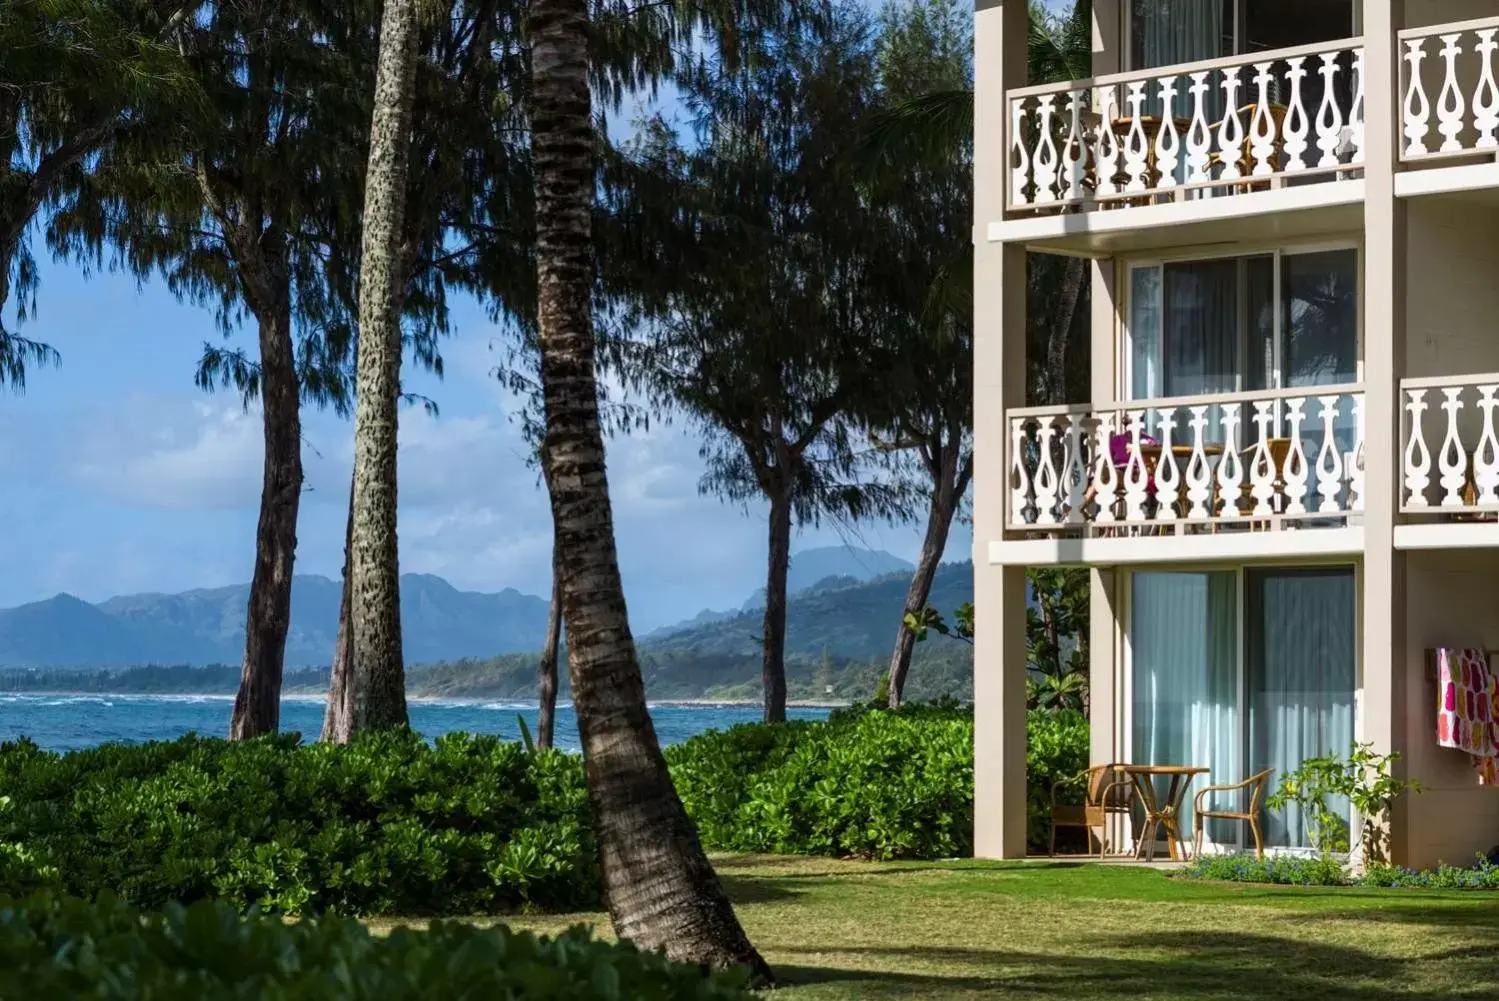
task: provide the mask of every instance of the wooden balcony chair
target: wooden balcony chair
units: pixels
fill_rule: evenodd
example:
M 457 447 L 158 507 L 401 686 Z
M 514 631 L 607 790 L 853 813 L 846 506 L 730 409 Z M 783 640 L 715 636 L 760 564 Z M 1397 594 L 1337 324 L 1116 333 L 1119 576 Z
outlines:
M 1193 852 L 1194 857 L 1201 857 L 1204 834 L 1204 819 L 1218 819 L 1248 821 L 1255 843 L 1257 858 L 1263 859 L 1263 840 L 1259 817 L 1266 790 L 1274 768 L 1268 768 L 1238 783 L 1205 787 L 1195 794 L 1193 806 L 1194 843 Z M 1246 811 L 1204 809 L 1204 800 L 1213 793 L 1248 791 L 1249 804 Z
M 1103 860 L 1109 850 L 1108 831 L 1109 819 L 1116 816 L 1129 817 L 1134 793 L 1132 782 L 1120 764 L 1105 764 L 1091 767 L 1078 775 L 1053 781 L 1051 789 L 1051 830 L 1049 856 L 1055 856 L 1057 828 L 1062 827 L 1080 827 L 1088 830 L 1090 854 L 1095 828 L 1099 841 L 1099 859 Z M 1075 805 L 1058 802 L 1058 791 L 1080 784 L 1084 785 L 1084 803 Z

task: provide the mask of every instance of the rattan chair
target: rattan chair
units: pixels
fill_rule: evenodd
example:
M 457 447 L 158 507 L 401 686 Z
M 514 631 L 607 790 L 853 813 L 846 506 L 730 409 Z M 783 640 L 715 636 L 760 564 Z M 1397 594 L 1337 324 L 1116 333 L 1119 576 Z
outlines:
M 1205 818 L 1245 821 L 1249 823 L 1254 838 L 1257 858 L 1263 859 L 1263 842 L 1259 816 L 1266 789 L 1274 769 L 1268 768 L 1238 783 L 1205 787 L 1196 793 L 1193 804 L 1194 857 L 1201 857 Z M 1249 802 L 1247 811 L 1242 812 L 1230 810 L 1204 810 L 1203 805 L 1204 799 L 1214 792 L 1233 792 L 1248 790 Z
M 1078 775 L 1054 781 L 1051 787 L 1051 834 L 1049 855 L 1055 856 L 1056 834 L 1058 827 L 1081 827 L 1089 832 L 1089 853 L 1095 828 L 1099 841 L 1099 859 L 1103 860 L 1108 850 L 1108 821 L 1111 816 L 1128 816 L 1132 805 L 1133 786 L 1127 773 L 1117 764 L 1105 764 L 1091 767 Z M 1084 802 L 1078 805 L 1058 803 L 1059 789 L 1084 784 Z

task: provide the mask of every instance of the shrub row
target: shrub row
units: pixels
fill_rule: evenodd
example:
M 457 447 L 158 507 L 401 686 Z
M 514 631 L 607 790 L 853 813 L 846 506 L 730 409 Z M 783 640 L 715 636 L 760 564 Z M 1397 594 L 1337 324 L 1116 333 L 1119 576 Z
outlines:
M 1367 887 L 1436 889 L 1499 890 L 1499 866 L 1480 855 L 1473 867 L 1461 867 L 1444 864 L 1432 870 L 1415 870 L 1398 866 L 1374 865 L 1357 878 L 1338 860 L 1320 857 L 1271 857 L 1261 860 L 1245 853 L 1202 858 L 1183 868 L 1177 875 L 1189 879 L 1293 885 L 1335 886 L 1354 885 Z
M 563 910 L 596 906 L 600 890 L 580 757 L 456 733 L 427 744 L 410 733 L 370 735 L 347 747 L 297 743 L 294 735 L 243 743 L 195 738 L 136 746 L 112 745 L 56 756 L 24 741 L 0 746 L 0 845 L 0 894 L 47 888 L 87 897 L 107 887 L 139 907 L 217 898 L 237 907 L 304 913 L 465 915 L 529 908 Z M 678 789 L 709 850 L 856 856 L 879 859 L 955 857 L 972 853 L 973 721 L 971 710 L 950 704 L 838 711 L 826 722 L 741 726 L 696 737 L 666 751 Z M 1031 834 L 1043 842 L 1051 778 L 1076 773 L 1087 761 L 1087 723 L 1079 714 L 1034 712 L 1030 717 Z
M 138 907 L 215 897 L 242 908 L 253 905 L 284 912 L 443 914 L 491 913 L 525 907 L 576 908 L 599 902 L 596 856 L 579 758 L 559 752 L 529 753 L 520 745 L 485 736 L 445 735 L 429 745 L 409 732 L 372 735 L 345 747 L 296 744 L 295 734 L 242 743 L 194 738 L 142 745 L 107 745 L 60 756 L 24 742 L 0 746 L 0 792 L 11 800 L 0 816 L 1 873 L 11 870 L 10 889 L 41 883 L 83 897 L 108 887 Z
M 698 967 L 683 966 L 630 946 L 593 942 L 581 928 L 550 940 L 501 928 L 482 929 L 466 924 L 438 923 L 425 932 L 399 929 L 386 937 L 373 936 L 353 918 L 327 918 L 291 923 L 260 916 L 241 917 L 228 903 L 201 901 L 185 908 L 174 904 L 146 916 L 109 893 L 94 902 L 44 896 L 0 908 L 0 997 L 48 1001 L 152 999 L 156 1001 L 326 1001 L 478 1001 L 504 997 L 516 1001 L 749 1001 L 736 973 L 706 977 Z

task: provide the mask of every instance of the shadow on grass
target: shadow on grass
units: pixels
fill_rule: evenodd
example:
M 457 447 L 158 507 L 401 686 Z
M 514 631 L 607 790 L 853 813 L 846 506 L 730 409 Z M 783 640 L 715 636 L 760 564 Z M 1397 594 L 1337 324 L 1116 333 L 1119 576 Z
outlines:
M 1143 997 L 1221 1001 L 1474 1001 L 1499 997 L 1499 957 L 1492 946 L 1463 948 L 1413 959 L 1382 957 L 1358 949 L 1251 934 L 1217 933 L 1166 933 L 1157 935 L 1115 936 L 1079 940 L 1080 947 L 1100 946 L 1119 955 L 1032 954 L 999 950 L 923 947 L 782 948 L 782 955 L 845 955 L 883 968 L 872 970 L 786 965 L 776 967 L 786 986 L 840 983 L 858 999 L 995 997 L 1089 999 Z

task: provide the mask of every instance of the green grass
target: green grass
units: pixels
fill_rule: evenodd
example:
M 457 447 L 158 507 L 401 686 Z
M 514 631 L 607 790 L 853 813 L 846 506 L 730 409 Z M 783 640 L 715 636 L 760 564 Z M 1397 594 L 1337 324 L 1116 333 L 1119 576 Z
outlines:
M 1268 887 L 1176 881 L 1156 870 L 1063 863 L 860 863 L 801 858 L 719 857 L 715 862 L 751 936 L 788 988 L 774 996 L 789 1001 L 875 1001 L 995 998 L 1088 1001 L 1104 998 L 1311 1001 L 1452 1001 L 1499 998 L 1499 897 L 1493 894 L 1369 889 Z M 581 921 L 609 934 L 604 915 L 514 919 L 511 923 L 551 932 Z

